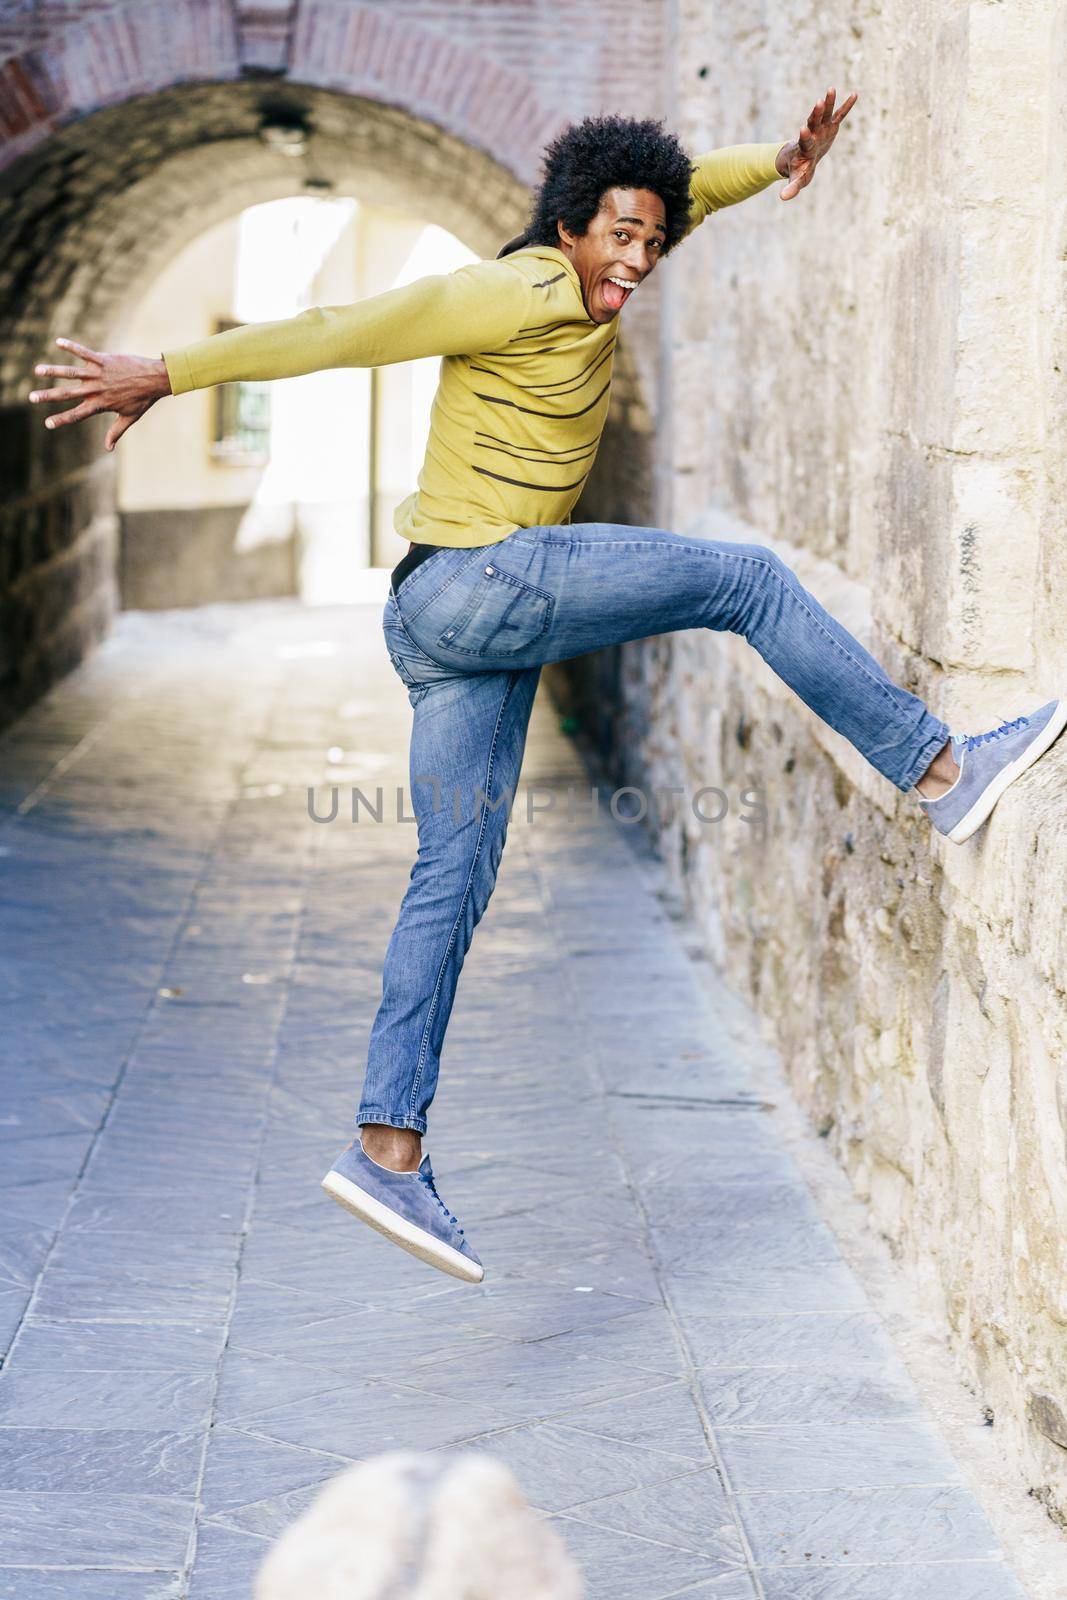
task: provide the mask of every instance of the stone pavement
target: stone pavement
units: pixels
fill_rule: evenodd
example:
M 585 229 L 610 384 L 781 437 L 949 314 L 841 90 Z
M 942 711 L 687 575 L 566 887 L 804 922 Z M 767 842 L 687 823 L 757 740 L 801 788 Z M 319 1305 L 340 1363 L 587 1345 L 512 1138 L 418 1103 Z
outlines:
M 479 1289 L 437 1274 L 363 1229 L 320 1193 L 319 1178 L 348 1135 L 385 947 L 416 845 L 413 825 L 395 820 L 410 711 L 378 637 L 379 605 L 311 611 L 284 602 L 124 617 L 106 647 L 0 741 L 3 1080 L 0 1101 L 0 1329 L 11 1354 L 0 1382 L 0 1595 L 8 1600 L 228 1600 L 245 1597 L 268 1542 L 349 1461 L 390 1448 L 474 1445 L 504 1460 L 560 1530 L 587 1577 L 590 1600 L 927 1600 L 1022 1600 L 988 1525 L 731 1051 L 676 927 L 635 863 L 630 831 L 604 818 L 514 814 L 497 892 L 471 949 L 451 1027 L 429 1144 L 442 1190 L 488 1265 Z M 582 771 L 542 689 L 523 773 L 526 782 L 582 783 Z M 381 785 L 386 820 L 346 821 L 349 788 Z M 306 787 L 341 786 L 339 819 L 317 826 L 307 817 Z

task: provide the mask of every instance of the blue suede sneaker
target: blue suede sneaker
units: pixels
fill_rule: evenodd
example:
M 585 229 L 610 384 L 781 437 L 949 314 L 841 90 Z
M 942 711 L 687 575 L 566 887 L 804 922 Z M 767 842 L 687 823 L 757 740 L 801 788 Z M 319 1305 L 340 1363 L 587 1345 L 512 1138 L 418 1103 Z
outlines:
M 429 1157 L 425 1156 L 417 1171 L 397 1172 L 377 1164 L 364 1151 L 358 1138 L 342 1152 L 322 1181 L 322 1187 L 346 1209 L 405 1250 L 445 1272 L 474 1284 L 483 1280 L 484 1269 L 457 1222 L 437 1193 Z
M 952 735 L 953 755 L 961 770 L 952 787 L 935 799 L 917 798 L 933 825 L 952 842 L 962 843 L 984 822 L 1007 787 L 1050 747 L 1067 723 L 1067 700 L 1053 700 L 1027 715 L 1003 722 L 999 727 L 978 735 Z

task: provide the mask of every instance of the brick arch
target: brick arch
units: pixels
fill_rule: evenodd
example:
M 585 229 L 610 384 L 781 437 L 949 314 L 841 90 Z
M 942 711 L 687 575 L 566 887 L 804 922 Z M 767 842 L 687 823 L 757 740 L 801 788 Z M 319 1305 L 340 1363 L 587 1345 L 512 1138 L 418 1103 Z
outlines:
M 543 145 L 565 120 L 558 106 L 545 105 L 530 79 L 467 44 L 370 6 L 338 4 L 336 0 L 311 0 L 300 7 L 289 60 L 292 81 L 336 89 L 390 106 L 397 106 L 480 149 L 528 184 L 535 180 Z
M 547 105 L 530 79 L 484 51 L 375 5 L 309 0 L 282 13 L 286 28 L 242 21 L 242 10 L 225 0 L 139 0 L 88 15 L 38 40 L 30 34 L 25 47 L 0 65 L 0 172 L 79 117 L 186 84 L 234 82 L 260 67 L 265 47 L 272 72 L 290 84 L 329 89 L 404 111 L 483 151 L 527 184 L 535 179 L 541 147 L 565 119 L 558 106 Z

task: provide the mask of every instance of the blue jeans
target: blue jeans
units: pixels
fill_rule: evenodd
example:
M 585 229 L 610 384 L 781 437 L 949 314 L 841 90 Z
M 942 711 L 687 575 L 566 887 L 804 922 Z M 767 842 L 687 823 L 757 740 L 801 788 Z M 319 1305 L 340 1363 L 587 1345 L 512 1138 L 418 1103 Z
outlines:
M 892 682 L 875 659 L 822 607 L 774 552 L 760 545 L 690 539 L 654 528 L 591 523 L 523 528 L 492 546 L 437 550 L 408 575 L 386 602 L 383 621 L 387 649 L 414 707 L 409 778 L 419 849 L 384 962 L 382 999 L 372 1029 L 358 1124 L 377 1123 L 424 1132 L 462 962 L 495 885 L 541 665 L 643 637 L 696 627 L 741 634 L 817 715 L 842 734 L 899 790 L 910 790 L 948 739 L 951 731 L 915 696 Z

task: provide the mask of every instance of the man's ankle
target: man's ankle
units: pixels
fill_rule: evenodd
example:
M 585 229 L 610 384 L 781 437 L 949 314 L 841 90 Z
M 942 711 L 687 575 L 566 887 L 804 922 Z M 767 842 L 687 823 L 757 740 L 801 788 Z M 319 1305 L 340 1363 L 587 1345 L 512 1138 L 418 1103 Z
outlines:
M 935 799 L 947 792 L 957 780 L 960 770 L 954 755 L 950 738 L 942 748 L 920 779 L 916 781 L 915 788 L 922 798 Z
M 389 1125 L 365 1124 L 359 1129 L 359 1137 L 365 1154 L 377 1164 L 394 1171 L 416 1171 L 422 1159 L 421 1136 L 416 1130 L 394 1128 Z

